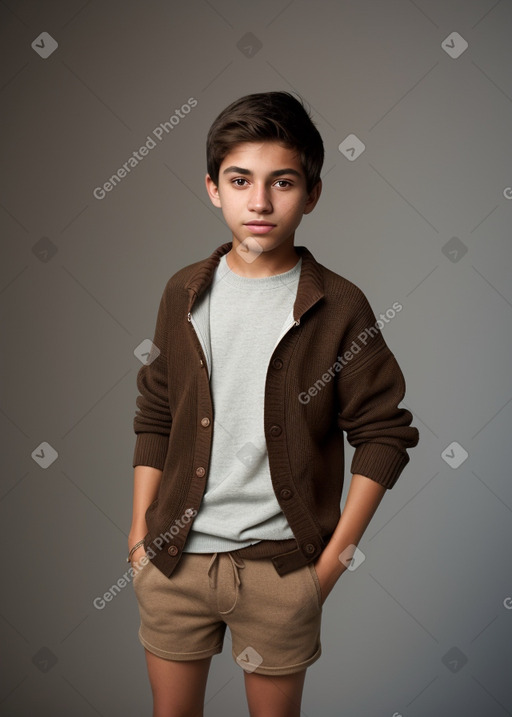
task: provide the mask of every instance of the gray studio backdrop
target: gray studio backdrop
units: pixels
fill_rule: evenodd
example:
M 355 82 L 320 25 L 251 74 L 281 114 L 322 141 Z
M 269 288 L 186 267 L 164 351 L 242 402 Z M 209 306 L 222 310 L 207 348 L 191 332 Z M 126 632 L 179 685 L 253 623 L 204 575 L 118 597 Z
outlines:
M 316 210 L 299 226 L 295 244 L 308 246 L 318 261 L 362 287 L 378 316 L 398 301 L 403 307 L 382 330 L 407 379 L 405 405 L 413 414 L 421 439 L 397 485 L 387 493 L 359 546 L 366 558 L 355 570 L 345 571 L 324 605 L 321 659 L 308 670 L 303 703 L 304 717 L 500 717 L 512 714 L 512 577 L 511 573 L 512 489 L 509 452 L 512 409 L 511 355 L 512 75 L 512 3 L 507 0 L 275 1 L 194 0 L 186 3 L 82 0 L 43 2 L 0 2 L 1 206 L 2 259 L 0 264 L 2 488 L 0 506 L 2 553 L 0 713 L 7 716 L 110 717 L 151 714 L 151 697 L 142 647 L 137 638 L 139 617 L 132 585 L 111 591 L 126 570 L 127 535 L 131 521 L 136 374 L 144 358 L 144 341 L 152 338 L 158 305 L 166 280 L 182 266 L 200 260 L 231 237 L 204 189 L 206 131 L 219 111 L 242 93 L 280 89 L 297 90 L 308 103 L 325 142 L 324 191 Z M 232 659 L 229 630 L 222 654 L 213 659 L 207 690 L 207 716 L 247 715 L 242 670 Z M 347 449 L 345 500 L 353 449 Z M 126 164 L 129 168 L 114 186 L 107 183 Z

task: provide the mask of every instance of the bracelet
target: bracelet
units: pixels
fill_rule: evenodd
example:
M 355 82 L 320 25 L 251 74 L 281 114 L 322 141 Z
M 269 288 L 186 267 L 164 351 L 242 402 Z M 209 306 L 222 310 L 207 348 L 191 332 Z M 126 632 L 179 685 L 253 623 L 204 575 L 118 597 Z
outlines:
M 131 562 L 130 558 L 137 548 L 144 544 L 145 540 L 146 539 L 141 539 L 143 540 L 138 541 L 131 549 L 127 558 L 127 562 Z

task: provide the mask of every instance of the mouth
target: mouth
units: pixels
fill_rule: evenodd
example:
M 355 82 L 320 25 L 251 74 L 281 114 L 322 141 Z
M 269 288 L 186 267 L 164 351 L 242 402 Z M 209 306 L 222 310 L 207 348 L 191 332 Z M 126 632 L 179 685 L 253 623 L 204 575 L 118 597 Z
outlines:
M 254 233 L 262 234 L 271 231 L 276 225 L 269 222 L 263 221 L 259 221 L 255 220 L 243 224 L 247 227 Z

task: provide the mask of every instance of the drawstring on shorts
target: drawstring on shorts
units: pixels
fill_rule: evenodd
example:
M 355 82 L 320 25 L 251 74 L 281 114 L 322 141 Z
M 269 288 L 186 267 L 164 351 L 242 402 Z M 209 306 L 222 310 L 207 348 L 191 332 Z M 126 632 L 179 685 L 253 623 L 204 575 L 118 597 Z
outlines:
M 235 559 L 230 552 L 224 553 L 215 552 L 212 557 L 209 563 L 207 572 L 209 580 L 210 588 L 215 589 L 217 584 L 218 568 L 220 556 L 225 555 L 229 556 L 233 571 L 235 591 L 235 597 L 232 607 L 226 611 L 222 611 L 222 614 L 228 614 L 232 612 L 236 605 L 238 597 L 238 592 L 241 582 L 239 573 L 239 569 L 243 569 L 245 566 L 244 562 L 241 558 Z M 215 567 L 215 570 L 211 570 Z

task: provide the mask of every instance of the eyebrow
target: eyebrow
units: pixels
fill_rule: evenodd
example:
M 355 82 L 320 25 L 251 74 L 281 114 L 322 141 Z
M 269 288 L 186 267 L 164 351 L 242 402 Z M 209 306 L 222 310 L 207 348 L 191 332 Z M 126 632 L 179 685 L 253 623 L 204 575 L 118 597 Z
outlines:
M 292 168 L 285 168 L 270 172 L 270 177 L 278 177 L 283 175 L 290 174 L 298 177 L 302 177 L 301 173 L 296 170 Z M 235 166 L 230 166 L 223 171 L 223 174 L 233 173 L 242 174 L 248 176 L 252 176 L 252 172 L 247 169 Z

